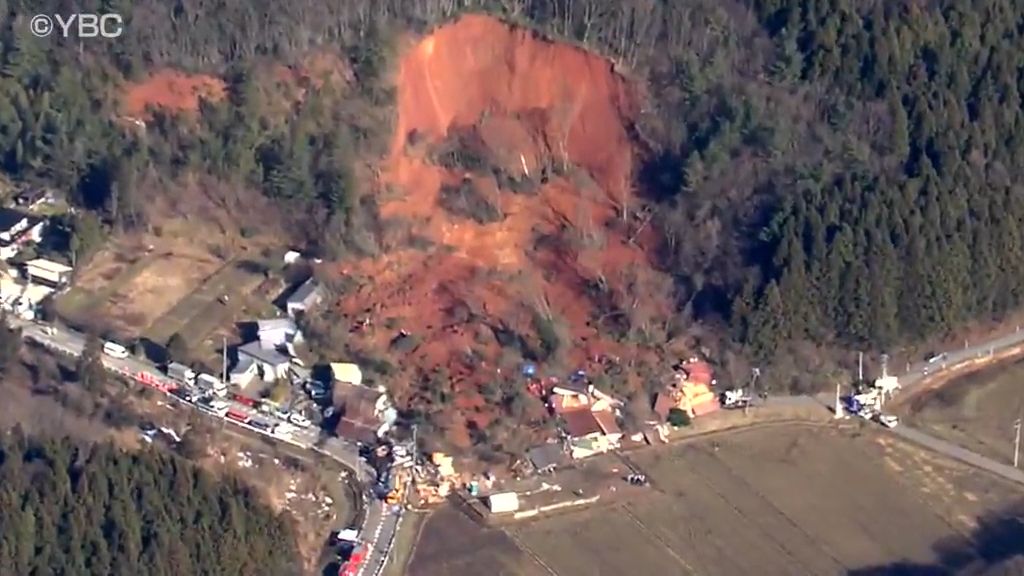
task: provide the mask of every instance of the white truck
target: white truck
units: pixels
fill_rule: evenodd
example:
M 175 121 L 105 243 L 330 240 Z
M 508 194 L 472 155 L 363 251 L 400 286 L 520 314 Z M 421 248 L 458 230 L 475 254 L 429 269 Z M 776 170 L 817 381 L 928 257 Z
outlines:
M 201 373 L 196 379 L 196 383 L 202 390 L 207 391 L 218 397 L 224 398 L 227 394 L 227 388 L 226 384 L 216 377 L 206 373 Z
M 187 366 L 177 362 L 171 362 L 167 367 L 167 375 L 171 378 L 179 382 L 189 385 L 195 385 L 196 377 L 196 372 Z

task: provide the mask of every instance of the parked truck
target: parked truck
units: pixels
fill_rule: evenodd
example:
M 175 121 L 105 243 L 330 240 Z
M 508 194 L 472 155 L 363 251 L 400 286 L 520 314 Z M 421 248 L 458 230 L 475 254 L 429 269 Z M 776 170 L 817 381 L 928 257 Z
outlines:
M 196 382 L 199 387 L 205 391 L 207 391 L 218 397 L 226 397 L 227 393 L 227 388 L 226 384 L 216 377 L 206 373 L 197 375 Z
M 171 362 L 167 367 L 167 371 L 166 372 L 169 377 L 177 381 L 191 386 L 195 385 L 196 377 L 196 372 L 187 366 L 177 362 Z

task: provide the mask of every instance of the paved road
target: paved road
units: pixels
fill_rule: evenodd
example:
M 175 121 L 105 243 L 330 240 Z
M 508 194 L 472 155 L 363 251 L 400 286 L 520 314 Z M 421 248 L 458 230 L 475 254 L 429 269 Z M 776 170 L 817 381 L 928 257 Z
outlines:
M 391 513 L 384 505 L 371 496 L 365 499 L 366 507 L 359 536 L 366 544 L 368 552 L 360 574 L 375 576 L 381 572 L 389 555 L 394 535 L 400 522 L 400 514 Z M 322 437 L 319 431 L 313 428 L 300 429 L 291 434 L 288 440 L 231 420 L 225 420 L 278 440 L 283 441 L 303 449 L 313 450 L 333 459 L 356 473 L 369 484 L 374 478 L 376 473 L 359 455 L 357 446 L 341 439 L 332 437 Z M 23 337 L 58 353 L 75 357 L 80 355 L 85 346 L 86 338 L 83 334 L 67 328 L 54 325 L 47 325 L 15 319 L 10 324 L 21 328 Z M 172 382 L 153 364 L 134 357 L 119 359 L 104 355 L 103 362 L 108 369 L 134 378 L 141 374 L 155 382 Z M 237 402 L 231 402 L 233 409 L 243 412 L 250 416 L 273 421 L 277 419 Z
M 1011 481 L 1024 485 L 1024 473 L 1020 470 L 978 454 L 953 443 L 938 438 L 911 427 L 902 424 L 890 430 L 896 435 L 934 451 L 961 461 L 965 463 L 990 472 Z
M 367 499 L 366 513 L 360 533 L 369 550 L 360 575 L 377 576 L 382 572 L 401 519 L 401 513 L 393 513 L 385 506 L 371 497 Z M 913 365 L 899 377 L 903 390 L 900 395 L 905 396 L 922 383 L 927 375 L 932 375 L 967 361 L 984 357 L 1024 343 L 1024 331 L 1018 331 L 964 348 L 946 351 L 942 359 L 931 363 L 921 362 Z M 1024 484 L 1024 475 L 1021 471 L 902 424 L 891 432 L 940 453 L 993 473 L 1010 480 Z M 298 430 L 292 437 L 292 444 L 307 449 L 315 450 L 335 460 L 369 480 L 373 478 L 374 471 L 359 457 L 355 446 L 337 438 L 320 438 L 317 430 Z M 78 356 L 85 345 L 85 335 L 68 329 L 17 320 L 12 322 L 21 328 L 24 337 L 63 354 Z M 104 355 L 103 361 L 110 369 L 128 375 L 143 373 L 157 381 L 168 380 L 155 365 L 136 358 L 116 359 Z M 769 397 L 768 403 L 775 404 L 832 406 L 834 398 L 829 393 L 817 396 Z M 255 411 L 238 403 L 233 403 L 233 408 L 255 415 Z M 270 419 L 267 415 L 259 414 L 259 418 Z
M 1018 328 L 1012 333 L 962 348 L 940 352 L 941 359 L 931 362 L 921 362 L 911 365 L 908 370 L 899 376 L 901 389 L 896 398 L 907 397 L 927 381 L 926 376 L 933 376 L 967 362 L 1000 353 L 1014 347 L 1024 344 L 1024 332 Z M 898 426 L 890 430 L 893 434 L 951 458 L 990 472 L 1013 482 L 1024 484 L 1024 472 L 1002 463 L 921 431 L 901 422 Z M 769 397 L 769 403 L 779 405 L 806 405 L 809 401 L 831 408 L 834 404 L 834 393 L 823 393 L 816 396 Z

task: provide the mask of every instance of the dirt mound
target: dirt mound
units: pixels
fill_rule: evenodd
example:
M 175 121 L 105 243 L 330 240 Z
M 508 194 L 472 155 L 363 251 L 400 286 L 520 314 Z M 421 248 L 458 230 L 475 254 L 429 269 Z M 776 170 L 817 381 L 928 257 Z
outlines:
M 671 315 L 670 280 L 654 270 L 630 193 L 634 155 L 628 129 L 638 107 L 630 83 L 615 73 L 607 60 L 568 45 L 554 43 L 488 17 L 468 16 L 436 30 L 402 55 L 397 76 L 398 118 L 390 156 L 382 170 L 383 191 L 377 199 L 386 230 L 417 242 L 391 241 L 382 256 L 346 265 L 345 274 L 363 278 L 364 288 L 347 293 L 338 306 L 353 320 L 372 319 L 374 328 L 359 333 L 365 344 L 387 347 L 401 327 L 411 333 L 418 345 L 402 355 L 402 368 L 429 372 L 444 366 L 454 389 L 453 403 L 468 429 L 487 427 L 495 407 L 480 399 L 479 384 L 496 379 L 516 348 L 528 356 L 550 351 L 556 339 L 557 354 L 538 354 L 578 368 L 597 358 L 637 356 L 638 348 L 623 344 L 639 330 L 653 331 Z M 448 436 L 458 435 L 454 421 Z
M 503 131 L 515 135 L 515 124 L 522 124 L 535 135 L 534 149 L 504 150 L 508 153 L 520 152 L 528 169 L 538 170 L 542 152 L 553 154 L 591 172 L 607 191 L 622 192 L 628 184 L 631 170 L 631 144 L 624 125 L 634 114 L 634 98 L 627 82 L 613 71 L 611 62 L 579 49 L 543 40 L 529 30 L 512 27 L 490 17 L 467 16 L 452 24 L 439 28 L 401 59 L 398 89 L 399 120 L 392 151 L 399 152 L 411 136 L 442 139 L 451 127 L 477 124 L 482 118 L 499 117 L 504 126 L 494 126 L 494 139 L 499 141 Z
M 174 113 L 185 112 L 194 112 L 198 110 L 201 100 L 219 101 L 227 95 L 227 87 L 223 80 L 212 76 L 187 74 L 176 70 L 166 69 L 154 73 L 143 81 L 125 85 L 121 101 L 123 113 L 129 117 L 145 119 L 150 118 L 150 109 L 159 109 Z

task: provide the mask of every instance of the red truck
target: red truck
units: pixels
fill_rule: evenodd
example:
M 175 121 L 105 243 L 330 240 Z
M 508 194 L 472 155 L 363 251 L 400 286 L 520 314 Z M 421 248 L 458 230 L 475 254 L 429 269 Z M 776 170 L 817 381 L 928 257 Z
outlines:
M 357 576 L 365 560 L 366 553 L 364 547 L 360 546 L 352 552 L 347 561 L 345 561 L 339 569 L 338 576 Z

